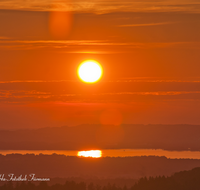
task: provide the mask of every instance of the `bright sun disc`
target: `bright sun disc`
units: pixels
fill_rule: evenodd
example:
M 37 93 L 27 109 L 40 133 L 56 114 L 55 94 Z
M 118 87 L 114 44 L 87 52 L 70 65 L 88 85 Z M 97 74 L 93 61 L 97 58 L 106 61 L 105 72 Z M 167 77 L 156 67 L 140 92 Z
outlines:
M 101 65 L 96 61 L 92 60 L 87 60 L 83 62 L 82 62 L 78 68 L 78 75 L 80 79 L 84 82 L 88 83 L 92 83 L 97 82 L 101 78 L 103 73 L 103 69 Z
M 83 157 L 89 157 L 98 158 L 102 156 L 102 151 L 98 150 L 91 150 L 89 151 L 79 151 L 77 155 Z

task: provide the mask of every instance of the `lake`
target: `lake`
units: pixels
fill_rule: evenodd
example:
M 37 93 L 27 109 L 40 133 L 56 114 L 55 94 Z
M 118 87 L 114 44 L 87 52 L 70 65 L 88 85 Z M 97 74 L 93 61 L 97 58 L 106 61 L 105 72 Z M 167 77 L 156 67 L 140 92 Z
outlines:
M 119 157 L 138 156 L 164 156 L 168 158 L 183 158 L 196 159 L 200 159 L 200 151 L 170 151 L 158 149 L 113 149 L 107 149 L 105 150 L 101 150 L 102 152 L 102 157 Z M 77 155 L 79 151 L 58 150 L 57 150 L 0 150 L 0 154 L 4 154 L 3 155 L 16 153 L 21 154 L 36 154 L 34 155 L 45 154 L 50 155 L 55 153 L 57 154 L 69 156 L 77 156 Z

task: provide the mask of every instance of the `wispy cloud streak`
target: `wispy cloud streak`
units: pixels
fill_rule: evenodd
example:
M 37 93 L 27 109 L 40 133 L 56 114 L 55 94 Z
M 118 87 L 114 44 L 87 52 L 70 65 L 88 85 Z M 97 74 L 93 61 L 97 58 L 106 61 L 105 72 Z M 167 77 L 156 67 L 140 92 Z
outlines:
M 26 10 L 43 11 L 60 10 L 74 11 L 96 12 L 103 13 L 108 12 L 121 11 L 148 12 L 155 12 L 178 11 L 200 12 L 200 1 L 194 1 L 188 0 L 182 1 L 165 0 L 149 1 L 145 0 L 139 1 L 128 1 L 130 0 L 122 1 L 119 0 L 115 1 L 106 1 L 102 0 L 90 1 L 77 0 L 71 1 L 63 0 L 59 1 L 37 0 L 33 1 L 13 0 L 5 0 L 0 2 L 1 9 L 5 9 Z
M 158 26 L 163 25 L 174 24 L 171 22 L 163 22 L 161 23 L 151 23 L 137 24 L 133 24 L 123 25 L 119 25 L 119 27 L 136 27 L 149 26 Z
M 0 40 L 0 49 L 7 50 L 17 49 L 20 50 L 41 49 L 51 49 L 66 50 L 65 53 L 85 53 L 96 54 L 109 53 L 110 49 L 105 49 L 105 47 L 114 47 L 115 49 L 119 48 L 118 53 L 128 52 L 132 52 L 132 48 L 139 49 L 160 48 L 169 48 L 174 47 L 172 48 L 200 49 L 200 42 L 171 42 L 149 43 L 145 43 L 123 42 L 115 42 L 107 40 L 74 40 L 65 40 L 61 41 L 57 40 L 7 40 Z M 85 48 L 85 52 L 83 49 L 79 50 L 78 47 Z M 88 50 L 87 48 L 89 48 L 92 47 L 93 51 Z M 74 50 L 75 46 L 77 50 L 75 52 Z M 129 27 L 128 24 L 127 27 Z M 99 48 L 97 49 L 94 48 Z M 116 53 L 114 50 L 113 51 Z

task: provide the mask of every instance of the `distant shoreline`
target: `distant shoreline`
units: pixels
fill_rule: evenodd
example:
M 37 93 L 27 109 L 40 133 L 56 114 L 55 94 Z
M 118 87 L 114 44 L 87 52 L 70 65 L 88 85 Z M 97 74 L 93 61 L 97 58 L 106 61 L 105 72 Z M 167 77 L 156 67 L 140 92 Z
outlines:
M 162 157 L 163 156 L 167 158 L 174 159 L 200 159 L 200 151 L 189 151 L 191 150 L 185 151 L 176 151 L 157 149 L 106 149 L 108 150 L 104 149 L 100 151 L 102 151 L 102 157 L 126 157 L 145 156 L 158 156 Z M 0 154 L 4 155 L 13 154 L 23 154 L 21 155 L 29 154 L 40 155 L 38 154 L 49 155 L 53 155 L 53 154 L 69 156 L 77 156 L 78 151 L 74 150 L 0 150 Z

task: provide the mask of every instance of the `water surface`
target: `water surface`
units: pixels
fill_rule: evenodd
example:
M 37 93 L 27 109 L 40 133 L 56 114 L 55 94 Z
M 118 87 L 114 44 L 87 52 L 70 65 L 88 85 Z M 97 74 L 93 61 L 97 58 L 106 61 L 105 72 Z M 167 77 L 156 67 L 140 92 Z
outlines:
M 168 158 L 185 158 L 196 159 L 200 159 L 200 151 L 170 151 L 158 149 L 113 149 L 108 149 L 104 150 L 100 150 L 102 151 L 102 157 L 108 157 L 106 156 L 113 157 L 119 157 L 138 156 L 164 156 Z M 56 154 L 70 156 L 77 156 L 78 152 L 78 151 L 58 150 L 0 150 L 0 154 L 4 154 L 3 155 L 16 153 L 21 154 L 33 154 L 37 155 L 42 154 L 48 154 L 46 155 Z

